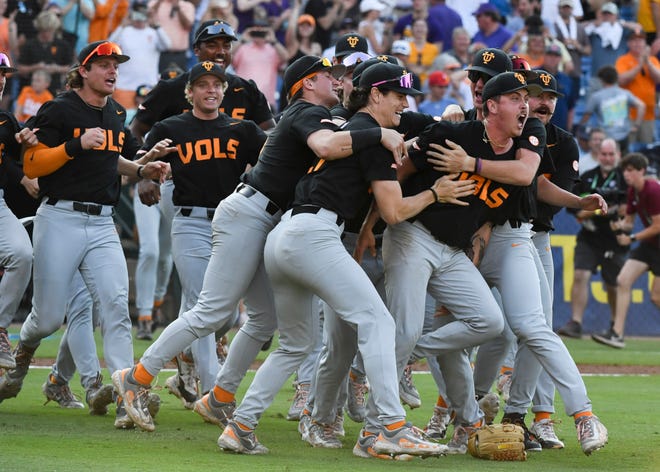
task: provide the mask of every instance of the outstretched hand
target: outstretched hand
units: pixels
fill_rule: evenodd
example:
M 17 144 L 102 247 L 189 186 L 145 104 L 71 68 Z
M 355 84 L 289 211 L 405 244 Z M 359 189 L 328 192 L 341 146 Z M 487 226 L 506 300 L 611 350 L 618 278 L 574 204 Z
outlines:
M 469 203 L 458 199 L 471 195 L 477 186 L 474 180 L 454 180 L 459 175 L 456 173 L 445 175 L 435 181 L 433 188 L 438 196 L 439 202 L 453 204 L 461 206 L 468 206 Z
M 446 140 L 447 147 L 436 143 L 429 143 L 429 149 L 426 153 L 430 157 L 426 160 L 432 165 L 434 170 L 444 172 L 455 173 L 470 170 L 470 160 L 472 159 L 461 146 L 449 140 Z

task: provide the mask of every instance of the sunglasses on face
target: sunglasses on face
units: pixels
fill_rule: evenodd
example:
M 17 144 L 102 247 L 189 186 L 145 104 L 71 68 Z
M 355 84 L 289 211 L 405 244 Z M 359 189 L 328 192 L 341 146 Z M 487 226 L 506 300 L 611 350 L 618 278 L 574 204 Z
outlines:
M 359 52 L 355 52 L 342 59 L 342 64 L 347 67 L 352 67 L 371 58 L 371 56 L 365 53 Z
M 10 68 L 12 67 L 11 64 L 9 57 L 4 53 L 0 53 L 0 68 Z
M 486 83 L 491 77 L 490 75 L 479 71 L 473 70 L 469 71 L 468 72 L 468 79 L 473 83 L 477 83 L 481 78 L 484 83 Z
M 82 66 L 86 65 L 91 58 L 95 55 L 99 56 L 103 56 L 122 55 L 122 51 L 120 47 L 116 44 L 111 42 L 105 42 L 100 44 L 88 54 L 88 56 L 83 60 L 81 64 Z
M 222 34 L 227 36 L 231 36 L 236 37 L 235 33 L 232 28 L 228 25 L 224 23 L 215 23 L 217 24 L 210 25 L 205 28 L 198 35 L 198 37 L 202 37 L 202 35 L 215 35 Z
M 410 89 L 413 87 L 413 80 L 412 73 L 407 73 L 397 78 L 381 81 L 371 84 L 371 87 L 376 87 L 383 84 L 393 82 L 398 82 L 399 86 L 403 88 Z

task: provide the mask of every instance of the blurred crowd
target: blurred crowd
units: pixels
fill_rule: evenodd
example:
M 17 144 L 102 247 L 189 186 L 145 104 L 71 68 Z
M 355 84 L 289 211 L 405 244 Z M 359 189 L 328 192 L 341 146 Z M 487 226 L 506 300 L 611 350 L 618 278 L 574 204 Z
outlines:
M 660 79 L 659 42 L 650 0 L 609 2 L 598 0 L 490 0 L 321 0 L 57 0 L 0 0 L 0 50 L 9 52 L 12 64 L 17 64 L 18 72 L 10 80 L 0 108 L 17 113 L 22 122 L 35 113 L 39 106 L 63 89 L 65 75 L 81 48 L 89 42 L 110 38 L 135 60 L 122 65 L 114 98 L 129 110 L 137 108 L 141 96 L 163 78 L 171 77 L 195 64 L 190 37 L 200 23 L 212 18 L 223 19 L 235 29 L 240 41 L 234 46 L 232 67 L 239 76 L 255 81 L 276 113 L 287 105 L 281 90 L 283 69 L 305 53 L 332 57 L 336 38 L 352 30 L 367 38 L 371 55 L 393 54 L 414 74 L 416 86 L 426 93 L 410 104 L 412 108 L 434 114 L 453 102 L 467 109 L 472 106 L 465 67 L 471 62 L 472 54 L 483 47 L 496 47 L 523 58 L 534 68 L 541 68 L 556 75 L 562 95 L 551 122 L 580 136 L 586 153 L 589 129 L 597 126 L 616 139 L 624 150 L 656 142 L 655 89 Z M 612 91 L 597 93 L 606 86 L 616 86 Z

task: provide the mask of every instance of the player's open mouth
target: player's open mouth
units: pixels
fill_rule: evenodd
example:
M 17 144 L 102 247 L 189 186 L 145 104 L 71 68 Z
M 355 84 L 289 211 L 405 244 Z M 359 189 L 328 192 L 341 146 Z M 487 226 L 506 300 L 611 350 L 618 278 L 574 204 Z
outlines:
M 518 116 L 518 123 L 520 128 L 523 128 L 525 124 L 527 118 L 527 114 L 522 114 Z
M 534 110 L 534 112 L 537 116 L 538 115 L 546 116 L 550 114 L 550 111 L 548 107 L 545 106 L 541 106 Z
M 108 85 L 113 86 L 115 85 L 116 81 L 116 79 L 107 79 L 106 82 Z

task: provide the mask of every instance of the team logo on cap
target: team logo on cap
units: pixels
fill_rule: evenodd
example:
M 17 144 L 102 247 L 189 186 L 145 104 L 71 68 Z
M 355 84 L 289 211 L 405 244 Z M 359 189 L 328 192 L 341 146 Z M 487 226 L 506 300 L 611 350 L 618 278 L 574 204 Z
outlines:
M 526 84 L 526 82 L 525 78 L 522 74 L 518 73 L 514 73 L 514 77 L 522 84 Z
M 541 74 L 539 77 L 539 78 L 543 84 L 547 87 L 551 82 L 551 76 L 547 74 Z
M 351 36 L 347 38 L 347 41 L 349 45 L 351 48 L 355 48 L 359 41 L 359 38 L 354 36 Z
M 210 72 L 213 68 L 215 64 L 213 62 L 209 61 L 205 61 L 200 65 L 208 72 Z
M 493 52 L 489 51 L 484 51 L 486 52 L 482 53 L 482 60 L 484 64 L 487 64 L 495 58 L 495 54 Z
M 377 59 L 378 60 L 382 62 L 388 62 L 388 57 L 385 55 L 380 55 L 376 57 Z

